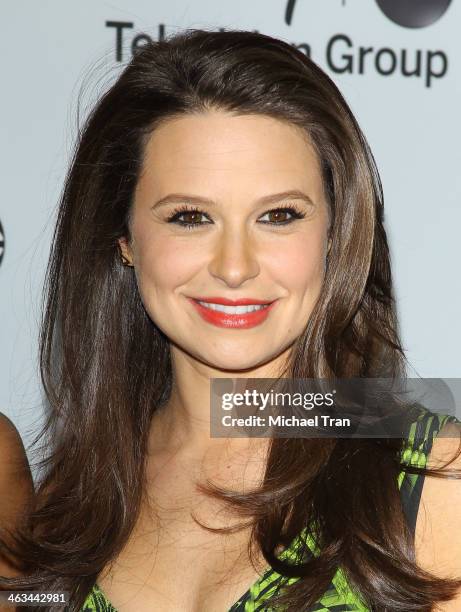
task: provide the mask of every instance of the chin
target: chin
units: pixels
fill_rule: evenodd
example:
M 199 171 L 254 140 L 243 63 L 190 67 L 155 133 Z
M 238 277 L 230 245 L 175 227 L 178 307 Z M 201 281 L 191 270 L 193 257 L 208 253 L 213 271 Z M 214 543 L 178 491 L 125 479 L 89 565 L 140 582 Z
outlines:
M 243 374 L 247 371 L 251 371 L 271 362 L 276 356 L 272 355 L 250 355 L 248 350 L 242 354 L 242 350 L 236 350 L 232 356 L 225 356 L 222 352 L 218 355 L 211 355 L 211 354 L 199 356 L 199 359 L 211 367 L 218 370 L 227 371 L 231 374 L 233 372 L 240 372 Z

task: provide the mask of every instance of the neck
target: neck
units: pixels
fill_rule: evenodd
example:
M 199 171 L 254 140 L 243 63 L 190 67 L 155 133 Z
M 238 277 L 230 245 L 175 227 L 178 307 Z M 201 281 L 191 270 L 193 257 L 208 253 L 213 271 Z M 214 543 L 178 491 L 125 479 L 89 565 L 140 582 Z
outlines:
M 267 446 L 268 438 L 210 438 L 210 383 L 212 378 L 275 378 L 281 370 L 281 364 L 285 363 L 286 355 L 282 353 L 277 360 L 249 370 L 240 371 L 219 370 L 197 360 L 176 347 L 171 347 L 173 382 L 171 396 L 164 406 L 153 416 L 149 445 L 152 452 L 179 453 L 198 458 L 209 452 L 245 451 L 257 450 Z

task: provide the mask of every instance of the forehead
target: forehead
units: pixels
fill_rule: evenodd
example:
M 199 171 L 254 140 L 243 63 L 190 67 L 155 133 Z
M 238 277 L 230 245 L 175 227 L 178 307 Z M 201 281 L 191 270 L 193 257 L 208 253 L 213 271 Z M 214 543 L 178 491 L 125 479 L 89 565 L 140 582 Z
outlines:
M 203 194 L 204 190 L 218 188 L 238 192 L 240 188 L 246 192 L 255 189 L 255 195 L 264 195 L 259 192 L 282 191 L 289 188 L 310 189 L 313 196 L 319 197 L 323 190 L 319 160 L 305 131 L 295 125 L 264 115 L 234 115 L 224 111 L 213 110 L 207 112 L 180 116 L 167 120 L 156 128 L 149 137 L 145 147 L 142 173 L 138 184 L 141 190 L 146 183 L 157 191 L 167 191 L 171 189 L 191 189 Z

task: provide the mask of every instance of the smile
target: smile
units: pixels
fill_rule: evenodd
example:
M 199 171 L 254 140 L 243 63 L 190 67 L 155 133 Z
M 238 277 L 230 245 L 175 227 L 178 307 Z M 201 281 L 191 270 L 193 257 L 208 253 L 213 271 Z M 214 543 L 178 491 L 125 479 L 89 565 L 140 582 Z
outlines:
M 252 299 L 245 299 L 234 302 L 223 298 L 212 298 L 217 301 L 210 301 L 200 300 L 196 298 L 188 298 L 200 315 L 202 319 L 211 324 L 219 327 L 230 328 L 246 329 L 254 327 L 265 321 L 277 300 L 270 302 L 263 302 L 259 300 L 254 300 L 255 303 L 251 303 Z
M 198 303 L 205 307 L 216 311 L 223 312 L 229 314 L 242 314 L 269 307 L 268 304 L 264 305 L 255 305 L 257 304 L 250 305 L 230 306 L 213 303 L 199 301 Z

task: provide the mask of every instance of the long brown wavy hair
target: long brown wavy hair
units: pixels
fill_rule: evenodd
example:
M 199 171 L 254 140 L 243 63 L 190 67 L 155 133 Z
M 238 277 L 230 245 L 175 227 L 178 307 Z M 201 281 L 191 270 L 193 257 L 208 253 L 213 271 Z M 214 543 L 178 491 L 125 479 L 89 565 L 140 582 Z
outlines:
M 216 109 L 240 115 L 259 113 L 305 129 L 318 154 L 330 208 L 332 241 L 322 291 L 304 331 L 295 343 L 285 370 L 286 377 L 303 378 L 405 376 L 406 359 L 400 341 L 393 294 L 389 252 L 383 221 L 383 195 L 378 173 L 371 151 L 348 105 L 330 78 L 312 61 L 288 43 L 263 34 L 237 30 L 217 31 L 187 30 L 163 41 L 149 43 L 135 54 L 116 81 L 98 101 L 80 133 L 62 195 L 47 273 L 40 345 L 41 376 L 49 408 L 41 439 L 47 451 L 38 482 L 35 508 L 17 544 L 25 577 L 3 582 L 9 588 L 70 592 L 70 611 L 79 610 L 103 568 L 120 553 L 134 527 L 142 503 L 147 436 L 153 414 L 169 397 L 172 381 L 169 340 L 146 314 L 131 270 L 120 263 L 117 239 L 129 235 L 129 215 L 148 137 L 167 118 Z M 252 538 L 273 568 L 284 576 L 301 577 L 270 603 L 298 611 L 308 610 L 325 591 L 339 566 L 372 610 L 429 611 L 435 602 L 452 598 L 461 581 L 439 579 L 416 566 L 413 538 L 405 520 L 397 485 L 398 470 L 441 475 L 440 471 L 412 468 L 401 464 L 402 439 L 273 439 L 261 488 L 244 495 L 211 486 L 201 489 L 230 503 L 253 526 Z M 275 552 L 280 543 L 288 543 L 308 524 L 319 525 L 321 555 L 296 565 L 280 560 Z

